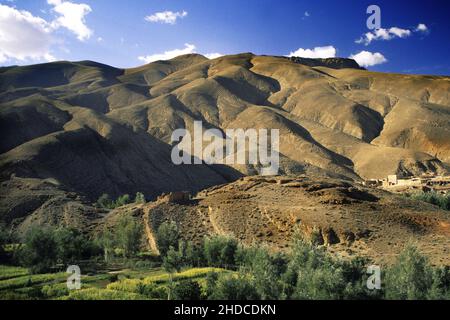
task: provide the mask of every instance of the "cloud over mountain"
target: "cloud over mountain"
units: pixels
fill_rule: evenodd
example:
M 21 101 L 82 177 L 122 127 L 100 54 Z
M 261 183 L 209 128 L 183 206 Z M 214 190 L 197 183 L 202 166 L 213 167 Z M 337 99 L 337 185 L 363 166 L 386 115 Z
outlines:
M 336 48 L 335 47 L 330 45 L 331 46 L 316 47 L 312 49 L 308 49 L 300 48 L 295 51 L 291 52 L 288 56 L 291 57 L 295 56 L 299 57 L 308 58 L 328 58 L 335 57 L 337 52 Z
M 183 18 L 187 16 L 189 12 L 183 11 L 179 12 L 165 11 L 161 12 L 157 12 L 151 15 L 145 17 L 146 21 L 155 23 L 157 22 L 165 24 L 175 24 L 178 18 Z
M 349 58 L 354 59 L 360 66 L 364 67 L 368 67 L 377 65 L 382 64 L 388 61 L 382 54 L 378 52 L 374 53 L 367 51 L 362 51 L 358 53 L 350 56 Z

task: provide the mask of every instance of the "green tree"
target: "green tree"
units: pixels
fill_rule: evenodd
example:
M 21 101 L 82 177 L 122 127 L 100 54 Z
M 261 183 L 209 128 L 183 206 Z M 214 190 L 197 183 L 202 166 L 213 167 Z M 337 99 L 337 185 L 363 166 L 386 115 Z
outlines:
M 103 251 L 103 254 L 105 262 L 109 262 L 110 259 L 114 249 L 115 244 L 115 240 L 113 235 L 111 231 L 106 227 L 105 227 L 97 240 L 99 244 Z
M 212 237 L 205 237 L 203 246 L 204 250 L 204 256 L 209 266 L 220 267 L 226 267 L 230 268 L 234 267 L 236 263 L 235 258 L 236 253 L 238 248 L 238 243 L 236 239 L 228 237 L 220 236 L 216 236 Z
M 5 253 L 4 246 L 7 244 L 8 240 L 9 237 L 5 227 L 1 224 L 0 225 L 0 262 L 3 262 L 5 258 Z
M 238 276 L 230 275 L 224 275 L 219 278 L 216 283 L 212 295 L 208 298 L 211 300 L 255 300 L 260 299 L 256 289 L 253 284 L 251 280 L 247 275 L 238 274 Z
M 135 196 L 135 198 L 134 202 L 138 204 L 142 204 L 146 203 L 146 200 L 144 194 L 140 192 L 137 192 Z
M 178 245 L 180 237 L 179 233 L 178 228 L 175 222 L 171 221 L 172 222 L 165 222 L 161 224 L 157 230 L 156 236 L 156 240 L 159 252 L 164 257 L 167 253 L 170 247 L 178 248 Z
M 104 193 L 98 199 L 96 203 L 97 207 L 108 209 L 112 209 L 114 204 L 113 203 L 113 202 L 108 194 Z
M 114 206 L 115 208 L 131 203 L 131 200 L 129 195 L 127 194 L 120 196 L 116 199 Z
M 142 228 L 142 224 L 137 222 L 133 217 L 125 216 L 119 220 L 117 227 L 116 234 L 116 242 L 119 248 L 123 250 L 124 257 L 131 257 L 135 255 L 139 250 L 141 245 L 143 229 Z
M 412 245 L 408 245 L 405 249 L 399 256 L 395 264 L 387 270 L 385 284 L 386 299 L 405 300 L 419 300 L 426 299 L 433 286 L 433 271 L 426 257 L 420 254 L 416 247 Z
M 178 250 L 177 250 L 172 246 L 170 246 L 169 249 L 163 259 L 163 268 L 169 275 L 168 299 L 169 300 L 171 300 L 173 288 L 173 274 L 180 271 L 182 267 L 183 261 L 183 255 L 182 251 Z
M 91 250 L 91 241 L 80 232 L 78 230 L 65 228 L 59 228 L 54 232 L 54 236 L 56 243 L 57 247 L 58 259 L 65 264 L 72 263 L 80 260 L 84 258 L 89 258 L 92 253 Z
M 198 282 L 190 280 L 186 280 L 188 281 L 181 281 L 174 285 L 172 293 L 173 294 L 172 299 L 175 300 L 200 300 L 201 298 L 201 288 Z
M 40 273 L 49 271 L 51 267 L 56 264 L 58 254 L 57 243 L 55 239 L 53 230 L 41 228 L 32 228 L 27 233 L 25 237 L 24 246 L 20 253 L 20 259 L 25 266 L 29 267 L 32 273 Z

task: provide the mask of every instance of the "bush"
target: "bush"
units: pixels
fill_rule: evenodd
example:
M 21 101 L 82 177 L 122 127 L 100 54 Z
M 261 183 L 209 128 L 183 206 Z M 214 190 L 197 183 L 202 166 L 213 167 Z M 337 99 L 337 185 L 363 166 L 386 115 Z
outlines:
M 266 248 L 252 248 L 247 250 L 247 262 L 245 268 L 252 276 L 252 282 L 260 298 L 264 300 L 269 299 L 279 299 L 281 295 L 282 289 L 281 281 L 279 281 L 280 276 L 278 266 L 275 266 L 274 260 Z
M 165 222 L 160 225 L 157 231 L 156 236 L 156 240 L 159 252 L 160 252 L 161 256 L 165 257 L 171 246 L 177 249 L 178 247 L 180 237 L 176 223 L 172 221 L 173 222 Z
M 135 198 L 134 202 L 137 204 L 142 204 L 146 203 L 146 200 L 144 194 L 140 192 L 137 192 L 135 196 Z
M 284 297 L 298 299 L 354 299 L 356 295 L 364 296 L 369 295 L 362 276 L 365 272 L 364 265 L 359 261 L 347 263 L 340 261 L 334 259 L 322 249 L 308 243 L 302 240 L 295 240 L 293 247 L 292 252 L 286 273 L 282 276 L 285 283 Z
M 429 264 L 427 258 L 419 253 L 416 247 L 409 244 L 399 256 L 396 263 L 392 267 L 388 269 L 386 276 L 386 283 L 385 287 L 387 299 L 404 300 L 443 299 L 449 297 L 449 276 L 448 269 L 433 269 Z
M 6 257 L 4 246 L 7 244 L 8 240 L 8 234 L 5 227 L 1 224 L 0 225 L 0 261 L 5 261 Z
M 86 289 L 78 290 L 71 291 L 69 295 L 62 298 L 64 300 L 144 300 L 148 299 L 145 296 L 135 293 L 126 292 L 107 289 L 90 288 Z
M 443 195 L 443 194 L 436 193 L 435 191 L 430 191 L 432 192 L 420 192 L 411 194 L 410 197 L 412 199 L 422 201 L 436 205 L 445 210 L 450 210 L 450 194 Z
M 96 206 L 101 208 L 108 209 L 114 209 L 127 204 L 131 203 L 131 199 L 129 195 L 127 194 L 118 197 L 115 201 L 111 199 L 109 195 L 107 194 L 102 194 L 98 199 L 96 202 Z M 137 200 L 142 200 L 143 195 L 141 193 L 142 197 L 139 195 L 139 199 Z M 138 196 L 137 192 L 136 197 Z M 144 197 L 144 201 L 145 203 L 145 199 Z
M 96 203 L 97 207 L 108 209 L 112 209 L 114 205 L 113 201 L 111 200 L 109 195 L 107 194 L 102 194 L 98 199 Z
M 69 291 L 66 283 L 61 283 L 63 284 L 51 285 L 46 285 L 42 287 L 41 292 L 43 296 L 44 297 L 48 299 L 53 299 L 65 296 L 69 294 Z
M 132 257 L 136 255 L 140 248 L 142 239 L 142 225 L 135 220 L 135 219 L 131 217 L 125 216 L 119 220 L 116 232 L 116 242 L 118 246 L 122 251 L 125 257 Z
M 115 208 L 131 203 L 131 200 L 129 195 L 127 194 L 120 196 L 116 199 L 114 206 Z
M 207 290 L 213 294 L 208 297 L 208 299 L 213 300 L 254 300 L 261 299 L 257 292 L 250 279 L 243 275 L 226 275 L 220 277 L 215 284 L 214 288 L 208 288 Z
M 83 259 L 87 259 L 91 257 L 99 254 L 99 248 L 91 241 L 79 231 L 74 229 L 60 228 L 54 232 L 54 237 L 56 242 L 57 250 L 57 254 L 58 260 L 65 264 L 69 264 Z
M 165 257 L 163 259 L 163 267 L 166 272 L 170 273 L 179 272 L 181 269 L 183 265 L 183 255 L 181 250 L 175 250 L 175 248 L 171 246 Z
M 173 294 L 172 299 L 175 300 L 200 300 L 201 296 L 201 290 L 200 286 L 197 281 L 188 280 L 186 281 L 182 281 L 177 283 L 173 286 L 172 293 Z
M 203 244 L 205 258 L 209 266 L 216 267 L 234 268 L 236 264 L 235 256 L 238 248 L 238 243 L 236 239 L 228 237 L 220 236 L 217 236 L 209 238 L 207 236 L 204 240 L 204 246 Z
M 57 263 L 58 251 L 57 244 L 53 230 L 40 228 L 33 228 L 28 231 L 25 237 L 24 245 L 19 254 L 20 258 L 19 259 L 23 265 L 29 267 L 32 273 L 43 273 L 48 271 Z
M 202 248 L 200 247 L 195 246 L 192 242 L 188 242 L 185 249 L 184 256 L 184 261 L 186 266 L 195 267 L 193 266 L 198 267 L 202 265 L 204 261 L 202 253 Z

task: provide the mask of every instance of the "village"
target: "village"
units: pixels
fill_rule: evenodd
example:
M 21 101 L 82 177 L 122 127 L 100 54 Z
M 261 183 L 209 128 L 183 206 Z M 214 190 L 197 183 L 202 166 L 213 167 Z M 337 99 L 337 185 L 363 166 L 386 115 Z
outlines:
M 397 193 L 402 193 L 414 191 L 419 191 L 428 192 L 433 191 L 442 194 L 450 194 L 450 176 L 434 175 L 411 176 L 401 175 L 390 175 L 383 179 L 373 179 L 365 180 L 362 184 L 368 187 L 380 188 Z

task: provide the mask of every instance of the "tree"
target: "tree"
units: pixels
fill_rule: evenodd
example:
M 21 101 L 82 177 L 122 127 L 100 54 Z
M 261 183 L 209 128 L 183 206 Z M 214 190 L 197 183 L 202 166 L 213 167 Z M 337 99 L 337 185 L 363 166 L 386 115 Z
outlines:
M 163 268 L 169 275 L 169 279 L 170 281 L 168 289 L 168 300 L 171 300 L 171 298 L 173 287 L 173 273 L 178 272 L 180 271 L 182 266 L 183 260 L 183 253 L 179 251 L 181 250 L 177 250 L 172 246 L 170 246 L 168 251 L 163 259 Z
M 1 224 L 0 225 L 0 261 L 3 261 L 5 254 L 4 246 L 7 244 L 8 240 L 8 234 L 5 227 Z
M 116 232 L 116 240 L 118 247 L 122 249 L 125 257 L 131 257 L 135 255 L 139 251 L 141 243 L 142 237 L 142 225 L 133 218 L 128 216 L 124 216 L 119 220 Z
M 40 273 L 48 271 L 53 266 L 56 264 L 58 252 L 57 249 L 57 243 L 54 236 L 54 232 L 50 229 L 34 228 L 28 231 L 25 237 L 24 246 L 20 253 L 21 260 L 24 265 L 30 268 L 32 273 Z
M 130 203 L 131 201 L 130 196 L 127 194 L 120 196 L 116 199 L 114 206 L 116 208 Z
M 184 256 L 186 265 L 191 266 L 199 267 L 202 263 L 202 252 L 200 247 L 194 245 L 190 240 L 186 245 Z
M 108 194 L 104 193 L 98 199 L 96 203 L 97 207 L 108 209 L 111 209 L 113 206 L 113 202 Z
M 84 258 L 88 258 L 91 254 L 90 250 L 91 245 L 90 240 L 85 237 L 82 233 L 77 230 L 73 229 L 63 228 L 58 228 L 54 233 L 54 237 L 56 242 L 58 259 L 65 264 L 72 263 L 80 260 Z
M 137 204 L 144 204 L 146 201 L 144 194 L 140 192 L 137 192 L 135 196 L 135 201 L 133 201 Z
M 238 273 L 238 276 L 230 275 L 221 276 L 217 281 L 214 289 L 212 295 L 208 297 L 211 300 L 256 300 L 260 298 L 251 280 L 246 276 Z
M 174 285 L 172 292 L 173 296 L 172 295 L 172 299 L 177 300 L 200 300 L 201 298 L 201 288 L 198 282 L 190 280 L 186 280 L 188 281 L 183 281 L 178 283 Z
M 110 253 L 113 252 L 115 243 L 114 237 L 110 230 L 109 229 L 105 227 L 100 236 L 98 240 L 98 241 L 100 245 L 103 250 L 103 253 L 105 262 L 108 262 L 110 258 Z
M 204 255 L 207 262 L 209 266 L 220 267 L 235 267 L 235 255 L 238 248 L 238 244 L 237 240 L 229 237 L 219 236 L 208 238 L 207 236 L 204 240 Z
M 405 300 L 419 300 L 426 299 L 433 286 L 433 271 L 426 257 L 420 254 L 416 247 L 409 244 L 399 256 L 395 264 L 387 270 L 385 285 L 386 299 Z
M 179 239 L 180 239 L 178 228 L 175 222 L 171 221 L 172 222 L 165 222 L 161 224 L 157 230 L 156 236 L 156 240 L 159 252 L 164 257 L 167 253 L 170 247 L 178 248 Z

